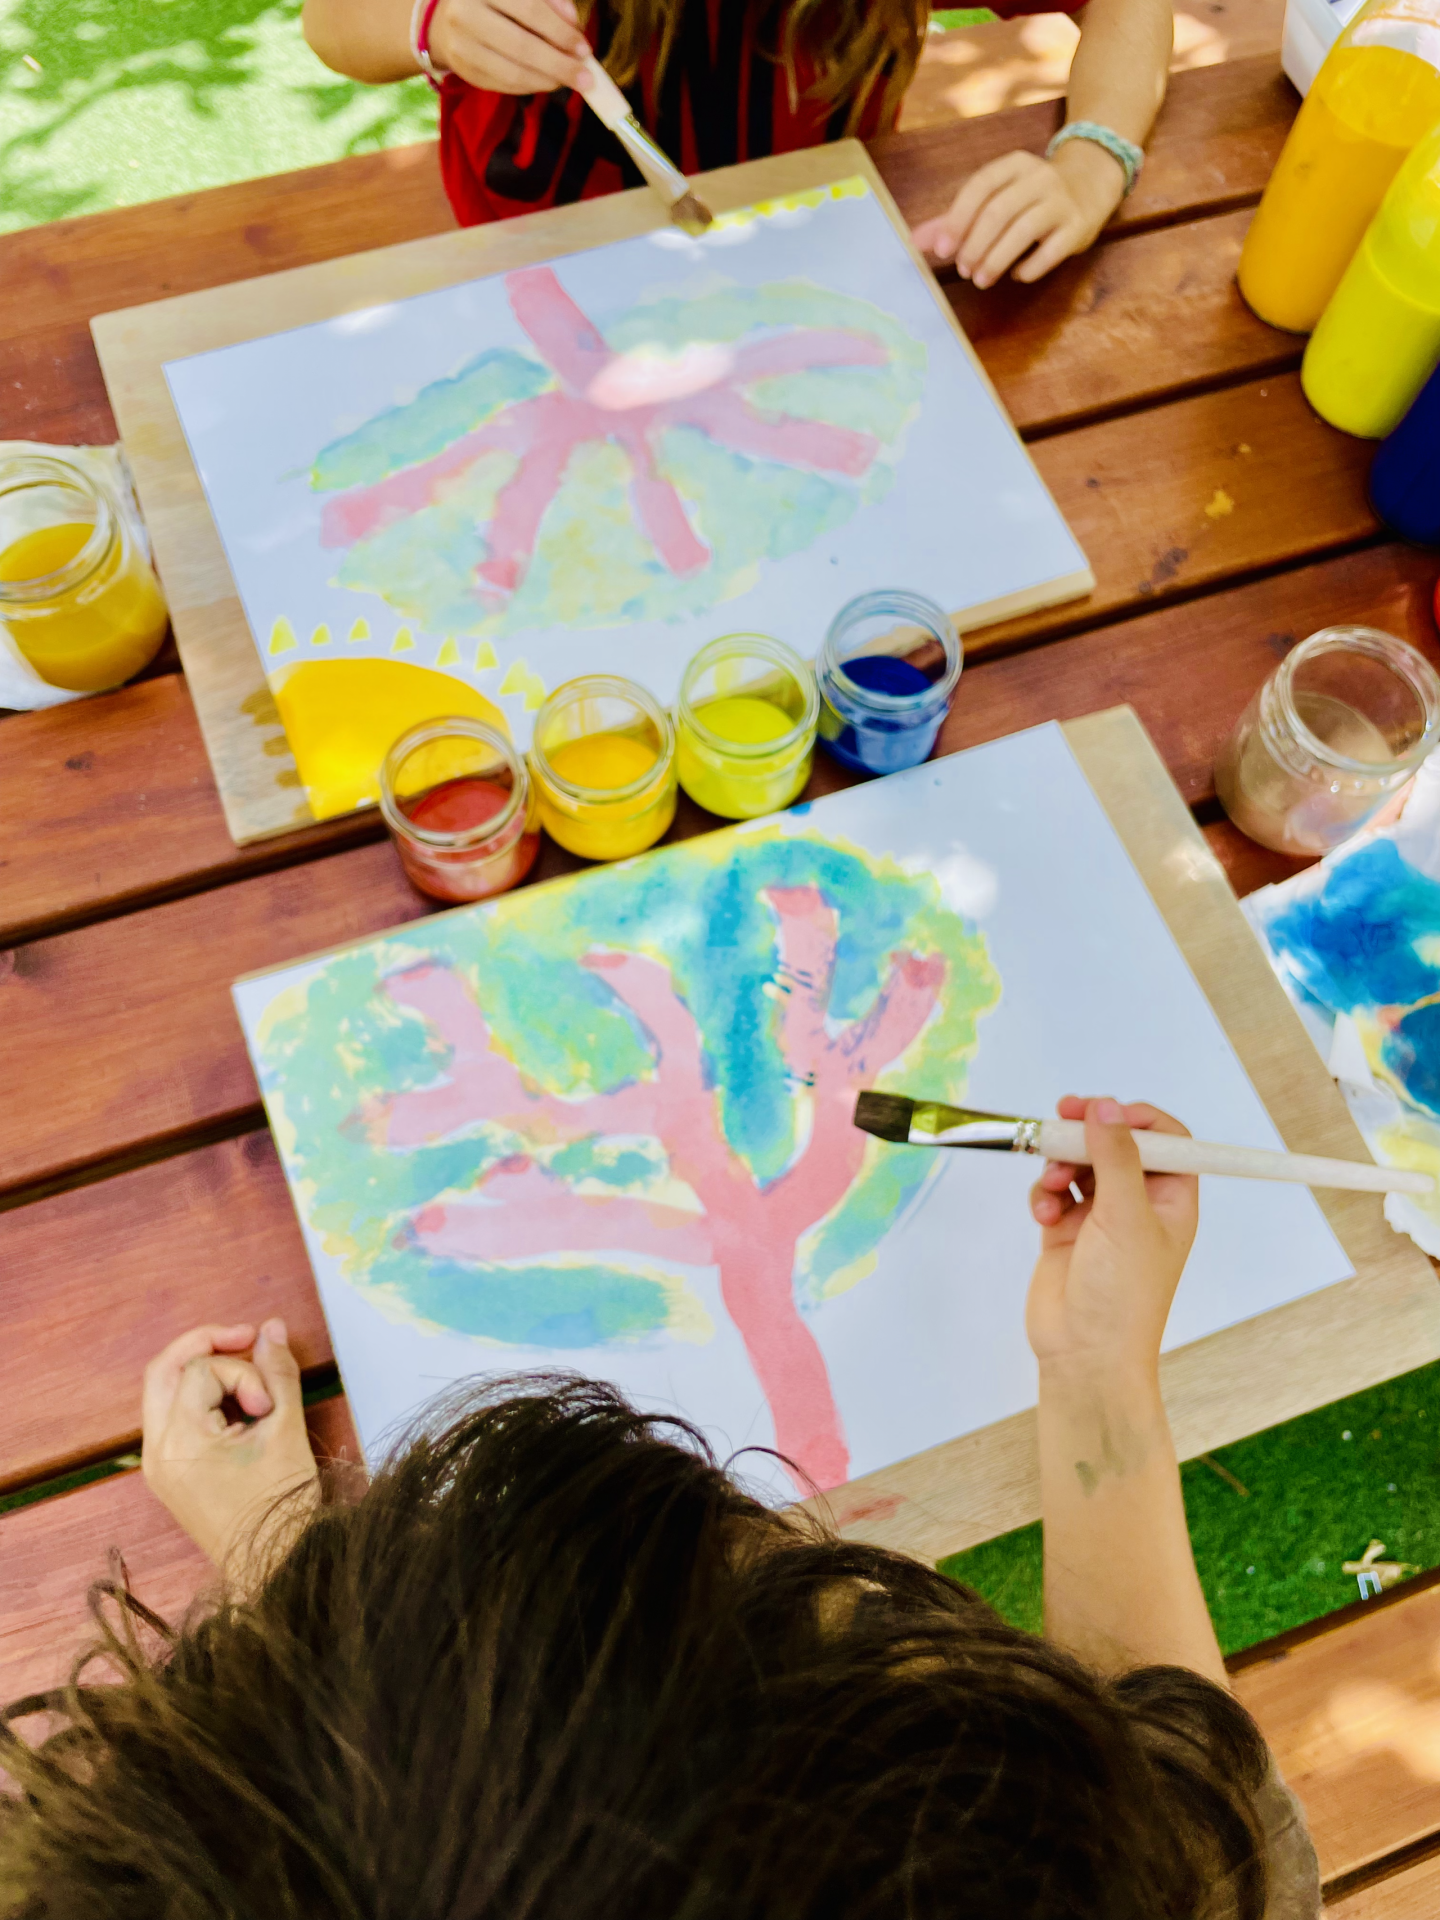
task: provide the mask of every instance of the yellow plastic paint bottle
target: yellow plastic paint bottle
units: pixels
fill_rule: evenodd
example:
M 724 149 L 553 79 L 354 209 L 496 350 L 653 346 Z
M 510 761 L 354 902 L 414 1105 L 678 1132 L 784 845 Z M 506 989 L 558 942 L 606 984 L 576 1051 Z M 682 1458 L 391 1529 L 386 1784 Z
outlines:
M 1398 425 L 1440 359 L 1440 129 L 1438 125 L 1402 165 L 1312 336 L 1302 364 L 1302 385 L 1311 405 L 1332 425 L 1363 438 L 1383 438 Z
M 589 675 L 564 683 L 548 697 L 536 717 L 530 758 L 541 824 L 558 844 L 582 857 L 597 860 L 623 859 L 655 844 L 672 822 L 676 805 L 675 738 L 670 718 L 643 688 L 619 676 Z
M 1258 316 L 1273 326 L 1303 333 L 1314 328 L 1406 154 L 1440 121 L 1440 0 L 1369 0 L 1333 46 L 1301 108 L 1247 235 L 1238 269 L 1239 290 Z
M 807 785 L 812 765 L 819 709 L 813 671 L 792 649 L 768 636 L 737 633 L 709 643 L 692 659 L 683 678 L 678 702 L 677 755 L 680 785 L 698 804 L 726 819 L 751 818 L 787 807 Z

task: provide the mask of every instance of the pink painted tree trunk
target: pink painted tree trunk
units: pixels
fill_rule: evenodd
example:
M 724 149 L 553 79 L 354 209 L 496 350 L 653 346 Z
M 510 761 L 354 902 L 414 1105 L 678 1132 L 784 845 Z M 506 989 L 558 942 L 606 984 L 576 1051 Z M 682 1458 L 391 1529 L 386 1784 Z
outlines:
M 837 1029 L 827 1021 L 838 929 L 835 912 L 813 886 L 770 890 L 765 897 L 777 919 L 777 1038 L 798 1105 L 797 1156 L 781 1175 L 762 1185 L 723 1135 L 722 1089 L 707 1087 L 700 1035 L 665 966 L 635 953 L 597 952 L 585 961 L 632 1012 L 653 1046 L 654 1072 L 608 1093 L 568 1099 L 538 1090 L 497 1048 L 481 1010 L 456 973 L 429 964 L 390 978 L 390 997 L 424 1016 L 451 1050 L 446 1073 L 434 1086 L 392 1097 L 361 1117 L 371 1136 L 400 1149 L 436 1140 L 483 1117 L 541 1148 L 606 1134 L 655 1137 L 666 1149 L 671 1174 L 695 1195 L 696 1212 L 627 1195 L 584 1196 L 525 1155 L 490 1169 L 466 1202 L 432 1203 L 414 1214 L 409 1231 L 424 1251 L 480 1263 L 577 1250 L 663 1257 L 719 1267 L 722 1296 L 772 1411 L 776 1447 L 816 1486 L 830 1489 L 848 1478 L 849 1453 L 823 1356 L 795 1298 L 796 1243 L 840 1204 L 861 1167 L 866 1141 L 852 1124 L 853 1095 L 906 1053 L 938 1003 L 944 959 L 899 952 L 868 1015 Z

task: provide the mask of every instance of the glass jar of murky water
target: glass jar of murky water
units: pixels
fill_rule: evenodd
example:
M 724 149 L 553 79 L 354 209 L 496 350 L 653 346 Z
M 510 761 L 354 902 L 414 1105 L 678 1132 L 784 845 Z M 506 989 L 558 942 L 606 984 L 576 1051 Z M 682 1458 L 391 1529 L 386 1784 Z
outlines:
M 1260 844 L 1291 855 L 1324 854 L 1360 830 L 1411 777 L 1440 738 L 1440 678 L 1418 650 L 1382 630 L 1356 626 L 1324 628 L 1295 647 L 1251 701 L 1215 763 L 1215 784 L 1220 800 L 1237 827 Z

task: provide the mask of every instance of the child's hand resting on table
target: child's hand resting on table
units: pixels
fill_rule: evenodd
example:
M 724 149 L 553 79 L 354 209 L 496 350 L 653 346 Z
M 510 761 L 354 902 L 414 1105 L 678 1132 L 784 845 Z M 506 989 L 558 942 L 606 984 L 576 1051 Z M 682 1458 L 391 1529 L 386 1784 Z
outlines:
M 208 1557 L 244 1586 L 244 1571 L 233 1562 L 253 1545 L 274 1545 L 276 1536 L 264 1525 L 277 1501 L 293 1493 L 279 1517 L 309 1515 L 318 1489 L 318 1474 L 305 1425 L 299 1367 L 288 1345 L 285 1322 L 272 1318 L 257 1331 L 252 1325 L 200 1326 L 174 1340 L 147 1367 L 144 1378 L 142 1467 L 149 1488 Z M 226 1401 L 239 1410 L 239 1420 L 227 1417 Z
M 1192 1176 L 1144 1173 L 1129 1128 L 1187 1134 L 1174 1118 L 1145 1103 L 1122 1106 L 1112 1100 L 1084 1100 L 1071 1096 L 1058 1103 L 1061 1118 L 1085 1120 L 1092 1168 L 1049 1163 L 1031 1193 L 1031 1212 L 1042 1230 L 1042 1250 L 1034 1271 L 1027 1306 L 1027 1334 L 1041 1367 L 1074 1367 L 1128 1377 L 1155 1372 L 1168 1313 L 1198 1226 L 1198 1180 Z M 1085 1197 L 1077 1203 L 1070 1190 L 1072 1183 Z
M 525 95 L 577 85 L 581 61 L 590 50 L 572 0 L 440 0 L 431 19 L 427 46 L 436 64 L 455 73 L 472 86 L 494 92 Z
M 986 289 L 1013 267 L 1015 280 L 1031 283 L 1091 245 L 1125 196 L 1125 169 L 1106 149 L 1086 139 L 1071 139 L 1049 161 L 1025 150 L 1006 154 L 978 169 L 962 186 L 946 213 L 918 224 L 911 235 L 916 246 L 940 263 L 954 258 L 959 274 Z

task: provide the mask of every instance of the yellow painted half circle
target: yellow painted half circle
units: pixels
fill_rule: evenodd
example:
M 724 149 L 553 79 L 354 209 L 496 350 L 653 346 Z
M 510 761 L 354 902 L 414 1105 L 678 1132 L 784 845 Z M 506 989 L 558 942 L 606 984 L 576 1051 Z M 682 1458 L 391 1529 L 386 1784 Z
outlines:
M 437 717 L 461 716 L 485 721 L 508 736 L 509 728 L 501 710 L 461 679 L 406 662 L 383 659 L 328 659 L 300 663 L 271 675 L 272 690 L 312 811 L 317 819 L 331 818 L 378 798 L 379 769 L 389 747 L 409 727 Z

